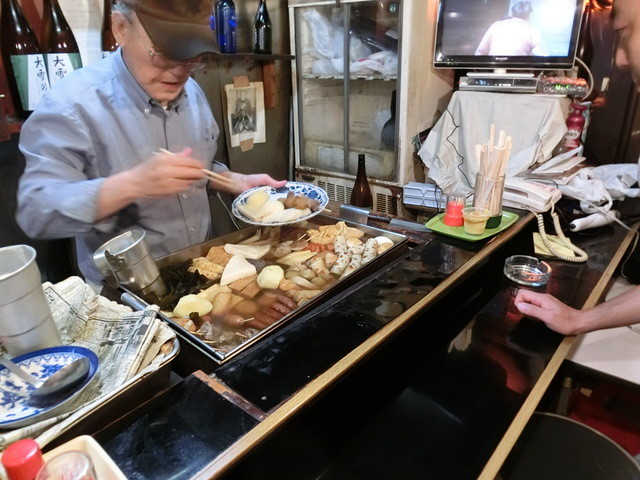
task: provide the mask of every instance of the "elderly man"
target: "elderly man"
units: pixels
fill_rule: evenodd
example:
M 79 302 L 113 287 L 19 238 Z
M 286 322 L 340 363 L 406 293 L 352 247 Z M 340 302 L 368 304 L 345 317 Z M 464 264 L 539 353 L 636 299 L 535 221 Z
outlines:
M 209 25 L 211 2 L 203 0 L 121 0 L 113 7 L 112 28 L 121 49 L 102 61 L 79 70 L 62 81 L 43 99 L 22 129 L 20 147 L 26 158 L 26 169 L 20 181 L 17 222 L 30 237 L 45 239 L 75 237 L 79 267 L 88 283 L 99 284 L 102 278 L 92 260 L 93 253 L 102 243 L 135 224 L 145 229 L 153 257 L 158 257 L 207 240 L 212 232 L 207 187 L 236 194 L 258 185 L 283 186 L 285 181 L 278 182 L 266 174 L 246 175 L 230 172 L 221 164 L 212 165 L 219 131 L 203 92 L 190 75 L 203 65 L 203 54 L 217 50 Z M 202 168 L 211 168 L 235 181 L 233 187 L 206 179 Z
M 640 285 L 621 295 L 593 308 L 579 311 L 569 307 L 550 295 L 520 289 L 516 297 L 515 304 L 521 313 L 544 321 L 549 328 L 567 335 L 583 333 L 595 330 L 630 325 L 640 322 Z M 613 24 L 618 40 L 615 59 L 617 66 L 630 69 L 635 85 L 640 85 L 640 3 L 636 0 L 616 0 L 613 12 Z

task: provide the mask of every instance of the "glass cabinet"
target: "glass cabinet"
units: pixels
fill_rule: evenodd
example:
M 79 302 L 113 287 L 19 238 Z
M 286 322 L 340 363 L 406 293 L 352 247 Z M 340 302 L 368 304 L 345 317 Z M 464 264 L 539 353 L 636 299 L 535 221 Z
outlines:
M 366 156 L 368 173 L 371 177 L 393 180 L 395 172 L 395 128 L 383 139 L 382 132 L 390 129 L 384 125 L 392 121 L 391 106 L 392 98 L 397 88 L 398 70 L 398 31 L 400 12 L 399 1 L 369 1 L 359 3 L 302 7 L 295 10 L 298 40 L 295 57 L 298 58 L 299 114 L 298 118 L 301 135 L 301 165 L 339 172 L 355 174 L 357 167 L 357 156 L 362 153 Z
M 422 93 L 422 87 L 414 88 L 432 72 L 428 36 L 417 51 L 410 43 L 425 36 L 423 30 L 434 32 L 428 21 L 429 4 L 435 19 L 435 0 L 344 0 L 340 2 L 289 0 L 289 11 L 292 36 L 294 101 L 295 175 L 300 180 L 315 183 L 327 190 L 331 199 L 348 203 L 359 154 L 365 154 L 367 172 L 374 194 L 374 208 L 382 212 L 397 213 L 398 187 L 414 179 L 407 176 L 408 167 L 402 159 L 414 157 L 411 138 L 419 133 L 414 105 L 420 99 L 406 97 Z M 447 78 L 437 95 L 451 91 L 451 81 Z M 418 23 L 411 20 L 411 15 L 424 14 Z M 408 61 L 413 51 L 421 52 L 415 60 Z

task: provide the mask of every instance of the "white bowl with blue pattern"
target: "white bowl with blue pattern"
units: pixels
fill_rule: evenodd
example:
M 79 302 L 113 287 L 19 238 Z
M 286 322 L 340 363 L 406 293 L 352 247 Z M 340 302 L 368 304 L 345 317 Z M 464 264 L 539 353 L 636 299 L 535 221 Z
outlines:
M 27 404 L 30 392 L 35 388 L 0 365 L 0 429 L 10 429 L 22 427 L 63 413 L 66 406 L 81 393 L 94 377 L 98 369 L 98 358 L 91 350 L 76 346 L 59 346 L 31 352 L 14 358 L 13 361 L 35 377 L 44 381 L 55 372 L 74 361 L 86 356 L 90 362 L 89 374 L 79 389 L 59 403 L 45 408 L 37 408 Z
M 329 200 L 326 191 L 312 184 L 299 182 L 289 182 L 284 186 L 277 189 L 269 186 L 265 186 L 255 187 L 240 194 L 234 201 L 232 205 L 232 214 L 244 222 L 250 224 L 264 226 L 282 226 L 296 223 L 307 220 L 320 213 L 326 206 Z M 281 198 L 286 198 L 290 191 L 296 195 L 301 194 L 306 196 L 310 199 L 318 201 L 319 205 L 317 209 L 309 214 L 290 222 L 275 222 L 267 223 L 255 221 L 245 216 L 238 210 L 238 206 L 246 204 L 249 197 L 254 193 L 262 190 L 266 191 L 270 195 L 271 199 L 277 200 Z

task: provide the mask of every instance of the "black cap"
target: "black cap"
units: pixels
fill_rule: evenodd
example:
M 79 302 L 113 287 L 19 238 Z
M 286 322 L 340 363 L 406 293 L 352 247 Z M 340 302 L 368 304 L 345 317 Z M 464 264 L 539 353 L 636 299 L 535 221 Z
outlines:
M 215 35 L 210 26 L 212 0 L 119 0 L 134 10 L 146 32 L 160 52 L 172 60 L 181 61 L 187 60 L 206 53 L 218 53 L 219 51 Z

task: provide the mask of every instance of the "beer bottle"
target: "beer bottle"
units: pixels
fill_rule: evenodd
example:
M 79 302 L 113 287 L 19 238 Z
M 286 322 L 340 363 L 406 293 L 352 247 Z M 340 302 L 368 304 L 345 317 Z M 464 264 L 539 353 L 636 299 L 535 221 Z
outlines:
M 16 0 L 2 0 L 1 5 L 0 32 L 0 46 L 10 91 L 16 115 L 21 118 L 26 118 L 49 89 L 49 85 L 45 62 L 36 37 L 26 20 Z
M 372 193 L 367 179 L 365 159 L 365 154 L 358 154 L 358 166 L 357 173 L 351 195 L 350 202 L 354 206 L 372 209 L 373 207 L 373 202 Z
M 111 16 L 112 12 L 113 0 L 104 0 L 103 17 L 101 33 L 101 37 L 102 57 L 104 58 L 117 49 L 119 45 L 112 31 Z
M 272 41 L 271 24 L 269 15 L 266 4 L 266 0 L 260 0 L 259 3 L 254 20 L 253 29 L 253 49 L 254 53 L 263 54 L 268 54 L 272 53 Z
M 76 40 L 64 16 L 57 0 L 43 0 L 42 46 L 43 52 L 45 55 L 50 84 L 53 86 L 59 81 L 74 70 L 82 67 L 80 55 Z

